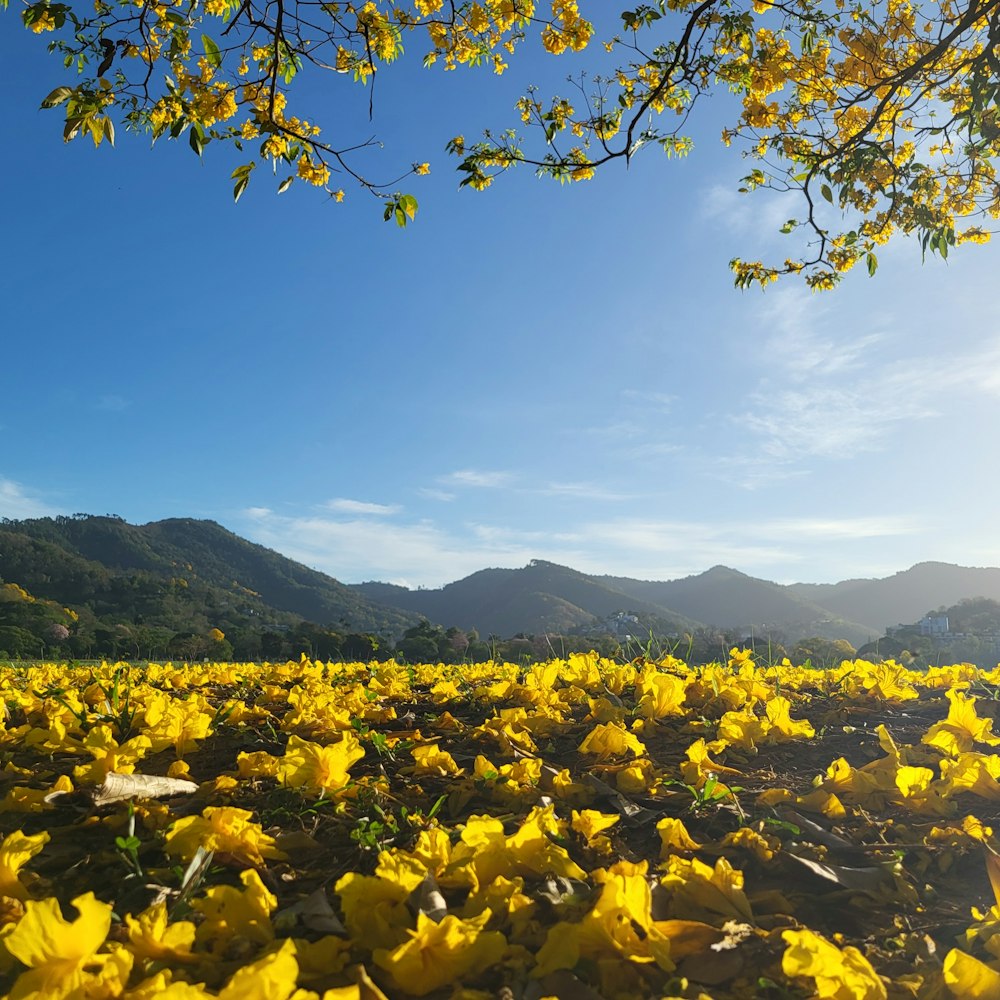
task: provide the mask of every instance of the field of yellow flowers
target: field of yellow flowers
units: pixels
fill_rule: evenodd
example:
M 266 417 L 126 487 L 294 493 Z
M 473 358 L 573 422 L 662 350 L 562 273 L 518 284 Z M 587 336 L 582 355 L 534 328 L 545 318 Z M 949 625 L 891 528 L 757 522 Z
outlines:
M 492 662 L 461 666 L 302 662 L 0 666 L 5 715 L 0 733 L 0 990 L 13 1000 L 74 998 L 144 1000 L 369 1000 L 412 996 L 464 1000 L 592 1000 L 596 998 L 1000 998 L 1000 737 L 992 730 L 1000 705 L 1000 673 L 963 664 L 918 671 L 858 660 L 830 670 L 755 664 L 750 652 L 733 650 L 729 662 L 694 668 L 675 658 L 625 663 L 583 654 L 528 667 Z

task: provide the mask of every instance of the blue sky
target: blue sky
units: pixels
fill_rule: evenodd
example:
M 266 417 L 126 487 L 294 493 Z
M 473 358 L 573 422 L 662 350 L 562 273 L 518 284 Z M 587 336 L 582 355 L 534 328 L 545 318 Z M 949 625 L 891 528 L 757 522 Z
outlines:
M 399 165 L 429 160 L 433 174 L 407 186 L 421 201 L 417 223 L 404 232 L 382 223 L 379 206 L 350 186 L 340 207 L 296 186 L 278 198 L 271 178 L 256 177 L 238 206 L 231 200 L 231 154 L 210 147 L 201 164 L 188 149 L 123 133 L 116 149 L 62 141 L 59 112 L 37 110 L 41 98 L 61 81 L 59 68 L 11 12 L 0 16 L 8 147 L 1 166 L 4 404 L 0 413 L 0 515 L 14 518 L 73 512 L 116 513 L 136 523 L 167 517 L 205 517 L 350 583 L 372 578 L 435 587 L 486 566 L 518 566 L 540 557 L 589 571 L 668 580 L 722 563 L 781 583 L 885 575 L 925 559 L 1000 566 L 995 435 L 1000 399 L 1000 303 L 993 293 L 1000 249 L 973 247 L 923 265 L 912 242 L 887 248 L 876 280 L 858 273 L 832 294 L 815 295 L 791 283 L 748 293 L 734 290 L 726 263 L 731 256 L 786 255 L 778 227 L 795 209 L 779 196 L 736 194 L 744 163 L 717 140 L 725 104 L 717 100 L 693 128 L 697 149 L 686 161 L 668 161 L 651 151 L 586 183 L 562 187 L 517 170 L 483 194 L 463 190 L 443 148 L 450 136 L 514 123 L 513 101 L 528 81 L 551 88 L 588 61 L 530 57 L 498 79 L 484 72 L 389 71 L 381 78 L 373 126 L 348 102 L 361 96 L 341 77 L 306 93 L 307 111 L 355 136 L 377 135 L 386 147 L 370 157 L 372 172 L 391 176 Z

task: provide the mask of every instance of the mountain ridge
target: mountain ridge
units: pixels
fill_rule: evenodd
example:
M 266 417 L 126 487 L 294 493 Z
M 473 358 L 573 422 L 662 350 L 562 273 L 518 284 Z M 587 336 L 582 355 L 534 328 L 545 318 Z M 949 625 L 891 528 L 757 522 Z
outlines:
M 675 580 L 643 580 L 607 574 L 589 574 L 540 558 L 518 568 L 485 568 L 437 589 L 413 589 L 379 581 L 347 584 L 240 536 L 214 521 L 176 517 L 134 526 L 113 515 L 68 517 L 0 521 L 0 583 L 17 584 L 39 598 L 67 606 L 85 605 L 94 616 L 112 620 L 117 604 L 127 599 L 139 618 L 166 627 L 169 616 L 196 615 L 200 627 L 218 624 L 214 619 L 289 628 L 301 619 L 338 630 L 351 629 L 397 637 L 421 619 L 498 636 L 631 630 L 639 638 L 649 634 L 680 636 L 701 628 L 718 628 L 748 635 L 775 635 L 792 642 L 808 637 L 849 640 L 854 646 L 872 640 L 899 622 L 913 622 L 934 609 L 978 597 L 1000 600 L 1000 567 L 968 567 L 928 560 L 883 578 L 853 578 L 831 584 L 778 584 L 721 564 Z

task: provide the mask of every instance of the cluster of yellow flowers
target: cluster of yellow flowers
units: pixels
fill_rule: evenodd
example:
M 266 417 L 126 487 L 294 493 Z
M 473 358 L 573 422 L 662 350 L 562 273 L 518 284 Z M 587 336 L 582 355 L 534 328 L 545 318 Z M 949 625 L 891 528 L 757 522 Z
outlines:
M 1000 737 L 993 729 L 1000 673 L 962 664 L 922 671 L 856 659 L 827 670 L 755 662 L 750 651 L 733 649 L 727 662 L 694 668 L 673 657 L 624 663 L 580 654 L 525 668 L 513 664 L 283 663 L 0 665 L 5 717 L 0 728 L 0 986 L 11 998 L 346 1000 L 412 996 L 488 1000 L 506 987 L 534 995 L 736 1000 L 771 991 L 844 1000 L 1000 996 L 1000 851 L 991 826 L 1000 818 Z

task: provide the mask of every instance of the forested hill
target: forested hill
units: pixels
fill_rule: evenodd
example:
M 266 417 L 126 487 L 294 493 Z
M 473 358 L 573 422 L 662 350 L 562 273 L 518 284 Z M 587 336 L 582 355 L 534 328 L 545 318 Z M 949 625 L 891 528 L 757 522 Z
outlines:
M 134 526 L 115 516 L 76 516 L 0 522 L 0 582 L 17 585 L 34 600 L 36 619 L 49 602 L 78 616 L 71 631 L 81 634 L 79 656 L 85 652 L 82 634 L 123 627 L 133 639 L 141 633 L 150 646 L 164 645 L 164 629 L 175 635 L 200 637 L 215 628 L 235 639 L 245 632 L 288 631 L 304 620 L 343 632 L 374 633 L 395 637 L 418 619 L 414 614 L 376 604 L 332 578 L 239 537 L 211 520 L 173 519 Z M 24 628 L 25 607 L 0 609 L 0 626 Z M 37 628 L 66 623 L 53 611 Z M 8 635 L 0 647 L 9 650 L 19 637 Z
M 543 560 L 532 560 L 526 567 L 519 569 L 484 569 L 440 589 L 413 590 L 385 583 L 362 583 L 353 588 L 368 598 L 416 612 L 431 620 L 504 636 L 520 633 L 559 633 L 572 631 L 626 610 L 640 616 L 662 634 L 677 634 L 698 627 L 701 621 L 677 613 L 670 608 L 629 594 L 604 580 Z

